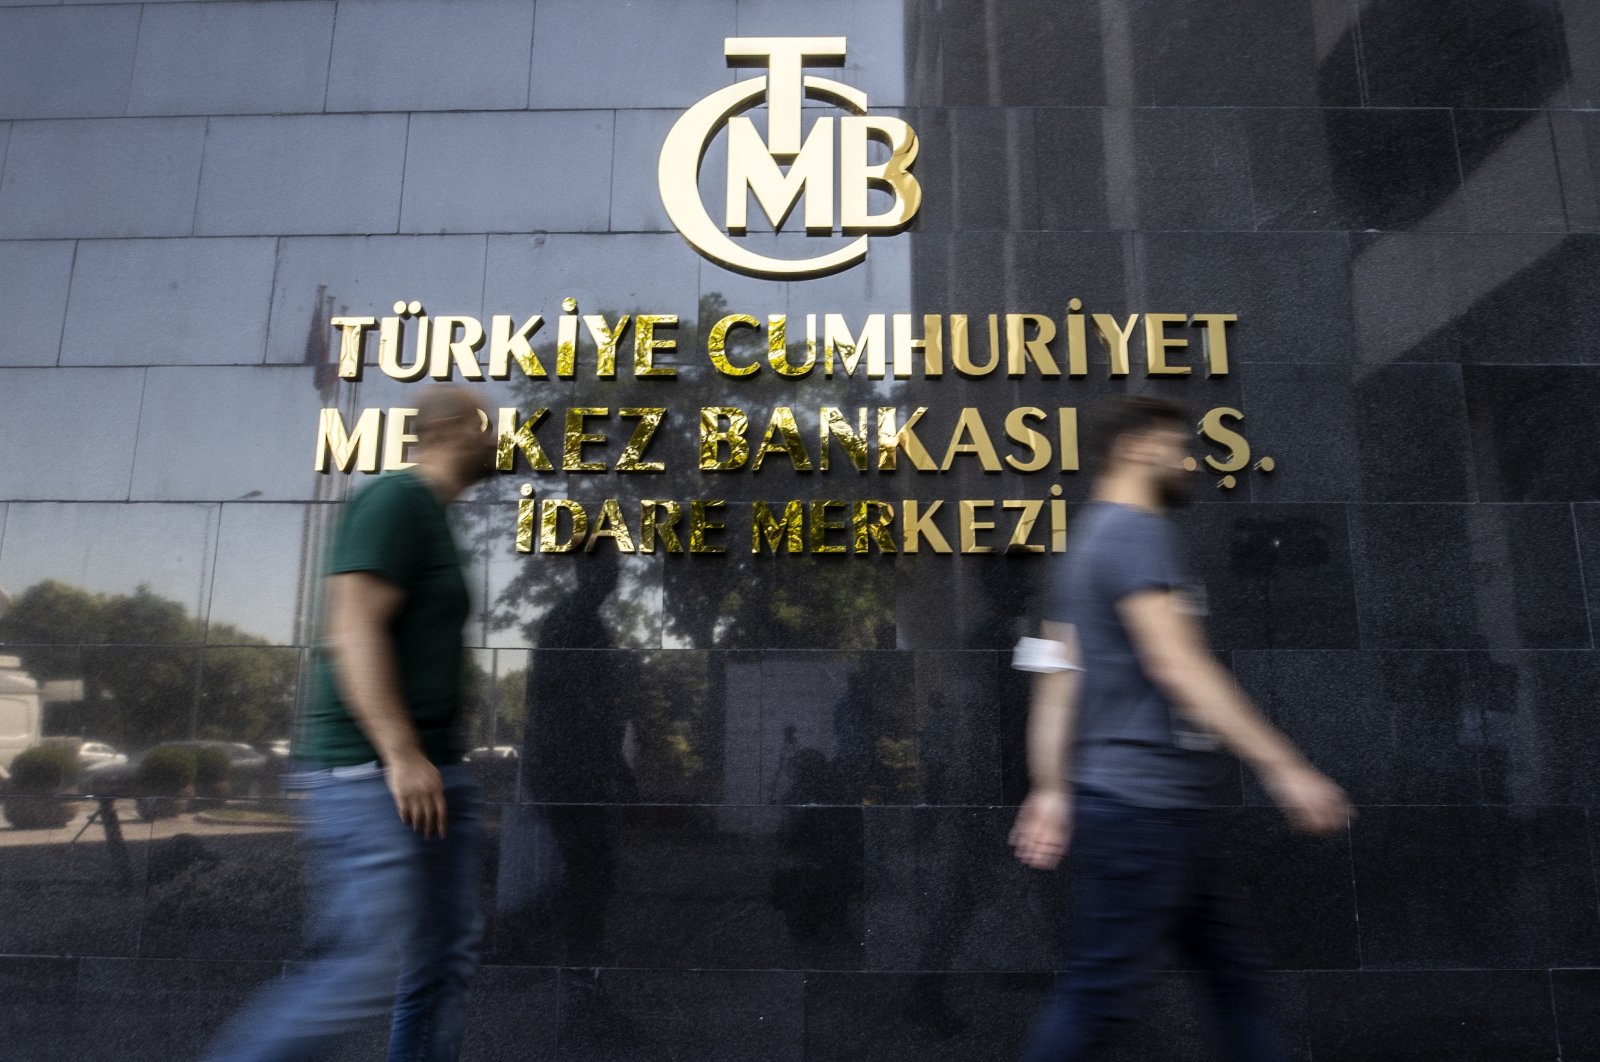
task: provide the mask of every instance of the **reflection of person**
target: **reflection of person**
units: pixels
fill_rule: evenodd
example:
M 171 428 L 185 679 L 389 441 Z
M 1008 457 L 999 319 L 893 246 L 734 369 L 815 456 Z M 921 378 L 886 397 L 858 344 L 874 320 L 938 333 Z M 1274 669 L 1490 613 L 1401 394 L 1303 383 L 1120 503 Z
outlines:
M 445 506 L 492 468 L 495 440 L 479 407 L 463 390 L 438 385 L 423 393 L 416 423 L 416 468 L 387 474 L 360 491 L 346 507 L 331 550 L 326 643 L 312 706 L 300 729 L 297 752 L 307 768 L 295 780 L 309 790 L 308 838 L 315 866 L 327 954 L 264 992 L 232 1025 L 212 1057 L 237 1062 L 288 1062 L 322 1057 L 336 1037 L 394 1005 L 389 1058 L 448 1061 L 459 1056 L 469 984 L 477 963 L 481 921 L 477 906 L 480 812 L 458 733 L 462 711 L 462 629 L 471 605 Z
M 1078 518 L 1044 624 L 1062 662 L 1036 679 L 1029 728 L 1029 770 L 1033 786 L 1011 835 L 1020 860 L 1042 870 L 1055 866 L 1071 843 L 1078 885 L 1070 933 L 1071 956 L 1024 1054 L 1026 1062 L 1065 1062 L 1099 1056 L 1134 1010 L 1170 938 L 1206 972 L 1229 1053 L 1251 1062 L 1285 1058 L 1273 1027 L 1264 960 L 1217 856 L 1215 814 L 1207 808 L 1217 740 L 1249 763 L 1296 827 L 1311 832 L 1331 832 L 1346 825 L 1350 811 L 1344 792 L 1312 768 L 1286 739 L 1262 719 L 1207 650 L 1165 510 L 1181 502 L 1189 431 L 1182 407 L 1149 398 L 1122 398 L 1106 409 L 1096 440 L 1103 464 L 1093 499 Z

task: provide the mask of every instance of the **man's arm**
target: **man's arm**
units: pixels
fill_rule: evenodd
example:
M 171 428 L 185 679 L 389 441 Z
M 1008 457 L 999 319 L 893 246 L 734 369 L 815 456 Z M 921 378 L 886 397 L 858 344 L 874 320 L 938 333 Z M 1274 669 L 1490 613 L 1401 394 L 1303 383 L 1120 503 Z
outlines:
M 1345 793 L 1329 779 L 1315 770 L 1288 739 L 1261 716 L 1230 676 L 1208 652 L 1198 621 L 1180 609 L 1173 591 L 1152 589 L 1130 594 L 1116 605 L 1145 671 L 1181 714 L 1218 738 L 1256 771 L 1267 789 L 1296 827 L 1317 834 L 1345 827 L 1352 813 Z
M 1051 869 L 1060 862 L 1070 840 L 1070 804 L 1067 793 L 1068 755 L 1073 736 L 1076 700 L 1081 682 L 1081 670 L 1062 670 L 1037 673 L 1032 686 L 1027 743 L 1027 754 L 1031 788 L 1011 833 L 1010 841 L 1020 861 L 1038 869 Z M 1076 664 L 1078 654 L 1075 631 L 1069 625 L 1047 622 L 1043 626 L 1043 636 L 1057 643 L 1065 660 Z
M 444 836 L 446 817 L 442 779 L 436 767 L 426 758 L 404 700 L 389 626 L 406 600 L 403 589 L 369 571 L 338 573 L 329 578 L 329 645 L 341 694 L 361 730 L 377 750 L 386 770 L 386 779 L 401 820 L 425 837 Z

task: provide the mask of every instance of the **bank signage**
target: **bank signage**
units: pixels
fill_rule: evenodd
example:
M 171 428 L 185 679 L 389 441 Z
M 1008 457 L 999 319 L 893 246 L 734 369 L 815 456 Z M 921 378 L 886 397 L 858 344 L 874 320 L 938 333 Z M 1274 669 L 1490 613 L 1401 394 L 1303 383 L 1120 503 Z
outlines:
M 768 72 L 715 91 L 689 108 L 672 127 L 659 154 L 658 180 L 662 202 L 675 228 L 703 255 L 724 267 L 751 275 L 788 279 L 826 275 L 850 268 L 865 259 L 870 237 L 897 233 L 912 221 L 921 203 L 921 188 L 911 170 L 919 148 L 915 132 L 903 119 L 870 114 L 867 94 L 840 82 L 804 72 L 807 66 L 836 65 L 846 57 L 844 37 L 748 37 L 725 39 L 725 53 L 731 65 L 759 65 Z M 752 196 L 775 230 L 783 231 L 802 201 L 801 224 L 808 236 L 854 236 L 849 242 L 799 259 L 766 256 L 733 238 L 747 234 Z M 724 129 L 728 137 L 724 197 L 715 210 L 702 196 L 701 171 L 708 147 Z M 846 112 L 843 116 L 818 115 L 806 129 L 804 100 L 825 101 Z M 873 187 L 890 194 L 888 208 L 873 213 L 870 202 Z M 764 104 L 767 132 L 764 140 L 751 113 Z M 869 162 L 875 144 L 888 158 L 878 163 Z

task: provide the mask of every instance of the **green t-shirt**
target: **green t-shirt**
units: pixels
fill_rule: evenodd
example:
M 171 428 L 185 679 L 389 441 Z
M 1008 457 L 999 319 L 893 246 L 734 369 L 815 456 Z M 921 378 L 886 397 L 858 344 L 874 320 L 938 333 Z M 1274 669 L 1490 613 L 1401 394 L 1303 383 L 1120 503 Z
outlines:
M 434 764 L 460 761 L 463 751 L 459 731 L 462 703 L 462 629 L 470 610 L 469 594 L 444 507 L 418 473 L 405 470 L 382 475 L 347 501 L 335 533 L 327 574 L 372 572 L 406 591 L 405 600 L 391 627 L 402 692 L 425 753 Z M 318 649 L 314 694 L 299 731 L 296 753 L 301 758 L 326 766 L 347 766 L 373 761 L 379 756 L 353 718 L 335 681 L 335 664 L 326 651 Z

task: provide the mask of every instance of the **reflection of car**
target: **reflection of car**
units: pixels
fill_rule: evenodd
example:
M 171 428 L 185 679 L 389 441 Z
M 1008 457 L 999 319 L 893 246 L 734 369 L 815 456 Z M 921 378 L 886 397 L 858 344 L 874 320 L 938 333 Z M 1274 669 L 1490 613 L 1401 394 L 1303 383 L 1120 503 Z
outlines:
M 81 767 L 88 768 L 103 764 L 119 764 L 126 763 L 128 757 L 110 745 L 103 742 L 85 742 L 79 747 L 78 757 Z
M 272 755 L 282 758 L 288 758 L 291 753 L 291 741 L 287 739 L 281 739 L 270 742 L 268 749 Z
M 483 746 L 472 749 L 465 756 L 466 762 L 478 762 L 519 758 L 519 752 L 517 746 L 507 745 L 499 745 L 495 746 Z
M 84 793 L 99 796 L 138 796 L 140 770 L 147 757 L 158 748 L 178 748 L 198 751 L 203 748 L 220 748 L 228 756 L 231 767 L 228 778 L 230 792 L 237 796 L 261 796 L 267 791 L 269 781 L 275 780 L 277 765 L 272 763 L 267 755 L 244 743 L 219 741 L 188 740 L 167 742 L 118 761 L 101 763 L 87 768 L 82 774 L 80 786 Z

